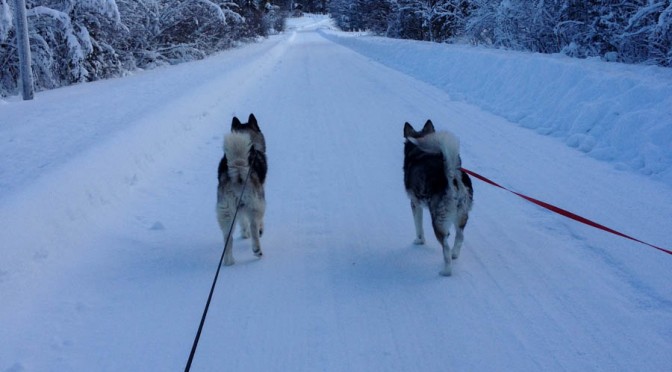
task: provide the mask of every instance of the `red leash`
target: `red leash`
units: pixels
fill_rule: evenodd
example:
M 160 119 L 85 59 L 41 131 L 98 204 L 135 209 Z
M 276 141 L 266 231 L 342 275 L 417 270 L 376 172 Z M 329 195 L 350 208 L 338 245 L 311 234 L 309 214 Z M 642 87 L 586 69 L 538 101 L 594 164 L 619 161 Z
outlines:
M 479 174 L 469 170 L 461 168 L 462 171 L 482 181 L 510 192 L 537 205 L 556 213 L 587 225 L 613 234 L 625 238 L 641 243 L 666 253 L 672 255 L 672 250 L 665 249 L 648 243 L 622 233 L 583 217 L 558 207 L 508 189 L 485 177 Z

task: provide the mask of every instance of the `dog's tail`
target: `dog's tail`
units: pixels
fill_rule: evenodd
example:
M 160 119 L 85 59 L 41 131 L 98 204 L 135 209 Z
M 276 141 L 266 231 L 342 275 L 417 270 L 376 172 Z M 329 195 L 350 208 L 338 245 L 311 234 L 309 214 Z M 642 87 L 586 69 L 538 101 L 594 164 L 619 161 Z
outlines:
M 249 169 L 249 153 L 252 147 L 252 142 L 249 134 L 242 132 L 230 132 L 225 137 L 223 146 L 228 168 L 229 176 L 234 179 L 240 178 L 244 179 Z
M 421 150 L 428 153 L 435 154 L 441 153 L 444 158 L 446 175 L 449 181 L 457 178 L 461 165 L 461 160 L 459 156 L 459 150 L 460 146 L 458 138 L 450 132 L 446 131 L 436 131 L 438 132 L 431 133 L 419 138 L 406 138 L 412 143 L 416 145 Z

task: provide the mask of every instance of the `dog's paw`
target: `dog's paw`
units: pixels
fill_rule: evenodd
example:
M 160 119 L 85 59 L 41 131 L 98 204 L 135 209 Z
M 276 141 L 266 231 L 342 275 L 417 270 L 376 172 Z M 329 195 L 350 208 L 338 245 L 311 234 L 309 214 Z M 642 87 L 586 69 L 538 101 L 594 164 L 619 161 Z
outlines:
M 443 270 L 438 274 L 441 274 L 443 276 L 449 276 L 453 275 L 453 266 L 450 262 L 446 262 L 444 266 L 443 264 Z
M 254 255 L 257 257 L 261 258 L 263 256 L 263 252 L 260 250 L 255 252 L 254 251 Z
M 231 266 L 235 264 L 235 260 L 232 258 L 225 258 L 223 263 L 225 267 L 226 266 Z
M 424 245 L 425 243 L 425 242 L 424 238 L 416 238 L 413 242 L 413 244 L 418 245 Z

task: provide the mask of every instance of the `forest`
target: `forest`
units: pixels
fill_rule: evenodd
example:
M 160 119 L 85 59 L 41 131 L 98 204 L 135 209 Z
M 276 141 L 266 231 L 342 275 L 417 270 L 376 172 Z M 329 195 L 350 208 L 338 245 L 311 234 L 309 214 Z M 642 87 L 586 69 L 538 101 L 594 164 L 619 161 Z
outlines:
M 460 42 L 517 50 L 544 53 L 559 53 L 578 58 L 597 57 L 616 62 L 650 64 L 670 67 L 672 63 L 672 5 L 670 0 L 331 0 L 330 11 L 340 29 L 352 31 L 366 30 L 388 37 L 453 43 Z
M 558 53 L 577 58 L 595 57 L 614 62 L 672 66 L 672 4 L 669 0 L 331 0 L 27 0 L 26 4 L 34 86 L 37 91 L 124 75 L 135 70 L 201 59 L 215 52 L 283 30 L 284 20 L 298 8 L 306 12 L 330 13 L 337 26 L 346 31 L 364 31 L 387 37 L 420 40 L 443 43 L 463 43 L 539 53 Z M 14 0 L 0 0 L 0 98 L 18 94 L 19 59 L 17 51 Z
M 281 31 L 288 13 L 288 4 L 278 5 L 262 0 L 26 0 L 27 16 L 35 90 L 42 90 L 124 75 L 132 71 L 199 59 L 240 43 Z M 13 0 L 0 0 L 0 96 L 18 95 L 17 79 L 19 71 Z

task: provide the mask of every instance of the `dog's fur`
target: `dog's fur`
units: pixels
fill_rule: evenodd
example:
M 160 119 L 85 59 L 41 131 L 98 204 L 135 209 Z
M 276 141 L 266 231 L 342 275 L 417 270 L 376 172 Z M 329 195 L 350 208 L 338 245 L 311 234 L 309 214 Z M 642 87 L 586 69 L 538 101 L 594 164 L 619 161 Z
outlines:
M 461 170 L 461 160 L 459 154 L 459 141 L 452 133 L 445 131 L 436 132 L 432 122 L 428 120 L 421 131 L 417 131 L 407 122 L 404 127 L 405 146 L 404 151 L 404 182 L 407 193 L 411 201 L 411 206 L 416 232 L 415 244 L 425 244 L 422 220 L 422 207 L 428 207 L 432 221 L 433 230 L 437 239 L 442 246 L 444 258 L 444 268 L 440 273 L 445 276 L 452 275 L 452 259 L 458 259 L 464 237 L 463 233 L 473 201 L 473 189 L 469 176 Z M 456 235 L 452 251 L 448 241 L 450 224 L 455 225 Z
M 242 124 L 236 116 L 232 119 L 231 132 L 225 135 L 224 142 L 224 155 L 219 164 L 218 171 L 218 184 L 216 209 L 218 222 L 224 236 L 225 242 L 224 265 L 234 265 L 232 237 L 227 235 L 233 224 L 236 209 L 245 181 L 249 175 L 238 213 L 236 218 L 241 229 L 243 238 L 252 238 L 252 248 L 255 255 L 261 257 L 260 237 L 263 232 L 263 219 L 266 205 L 265 201 L 264 186 L 267 170 L 266 146 L 264 137 L 253 114 L 249 115 L 248 123 Z

